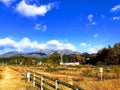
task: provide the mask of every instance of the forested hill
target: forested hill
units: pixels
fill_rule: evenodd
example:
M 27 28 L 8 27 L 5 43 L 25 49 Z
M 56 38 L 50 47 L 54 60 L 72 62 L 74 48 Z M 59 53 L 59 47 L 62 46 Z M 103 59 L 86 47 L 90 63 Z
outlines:
M 100 50 L 95 54 L 91 54 L 89 57 L 90 59 L 89 63 L 96 64 L 108 64 L 106 65 L 112 64 L 116 64 L 120 63 L 120 43 L 117 43 L 113 46 L 115 47 L 111 47 L 109 44 L 108 48 L 104 48 Z

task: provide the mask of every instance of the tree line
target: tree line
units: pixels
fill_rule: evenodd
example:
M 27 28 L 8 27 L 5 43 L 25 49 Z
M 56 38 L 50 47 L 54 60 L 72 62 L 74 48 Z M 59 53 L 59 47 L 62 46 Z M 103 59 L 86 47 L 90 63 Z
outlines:
M 97 64 L 102 64 L 107 65 L 116 64 L 120 64 L 120 43 L 116 43 L 112 48 L 109 44 L 108 48 L 104 48 L 100 50 L 95 54 L 93 54 L 89 55 L 90 59 L 91 60 L 86 63 Z

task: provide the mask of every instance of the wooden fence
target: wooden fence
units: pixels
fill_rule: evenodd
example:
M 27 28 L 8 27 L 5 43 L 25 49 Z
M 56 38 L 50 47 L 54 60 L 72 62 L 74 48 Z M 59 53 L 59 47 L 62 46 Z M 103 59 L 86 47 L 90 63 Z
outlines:
M 65 82 L 61 81 L 60 80 L 49 77 L 42 74 L 37 73 L 32 71 L 27 71 L 26 76 L 26 77 L 28 80 L 29 81 L 33 83 L 33 86 L 36 86 L 40 88 L 40 90 L 84 90 L 79 87 L 74 86 Z
M 32 82 L 34 87 L 35 86 L 36 86 L 40 88 L 40 90 L 84 90 L 82 88 L 75 86 L 65 82 L 61 81 L 57 79 L 52 78 L 48 76 L 46 76 L 42 74 L 28 70 L 25 70 L 19 67 L 15 68 L 13 67 L 9 67 L 12 69 L 18 72 L 24 73 L 22 75 L 26 76 L 24 77 L 29 81 L 27 82 Z

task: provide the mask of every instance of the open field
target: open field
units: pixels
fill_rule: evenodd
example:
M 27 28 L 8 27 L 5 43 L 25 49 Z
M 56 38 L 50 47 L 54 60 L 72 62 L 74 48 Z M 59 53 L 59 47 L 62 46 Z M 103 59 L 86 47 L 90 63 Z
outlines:
M 86 90 L 120 90 L 120 66 L 103 66 L 103 77 L 101 82 L 101 76 L 99 70 L 100 67 L 98 66 L 90 66 L 84 65 L 86 66 L 46 66 L 24 67 L 22 67 L 32 71 L 42 74 L 43 74 L 50 77 L 56 78 L 60 80 L 71 84 L 75 86 L 78 86 Z
M 28 70 L 42 74 L 45 74 L 43 75 L 58 79 L 64 82 L 66 82 L 75 86 L 81 87 L 82 89 L 89 90 L 120 90 L 120 66 L 103 66 L 103 77 L 101 82 L 101 79 L 99 69 L 101 67 L 95 66 L 90 66 L 87 65 L 83 66 L 1 66 L 0 69 L 0 90 L 16 90 L 17 87 L 17 90 L 39 90 L 38 88 L 34 88 L 32 85 L 32 83 L 29 83 L 24 80 L 22 80 L 23 76 L 21 76 L 21 73 L 24 71 Z M 68 89 L 64 89 L 62 90 L 66 90 Z M 17 70 L 19 71 L 14 71 Z M 52 90 L 51 88 L 50 90 Z

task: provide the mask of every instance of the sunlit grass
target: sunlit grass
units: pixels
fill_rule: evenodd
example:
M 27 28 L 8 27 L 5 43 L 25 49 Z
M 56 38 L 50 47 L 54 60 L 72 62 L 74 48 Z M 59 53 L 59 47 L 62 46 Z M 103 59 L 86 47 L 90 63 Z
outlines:
M 19 72 L 17 72 L 11 69 L 7 68 L 7 66 L 4 67 L 0 67 L 1 72 L 0 73 L 0 90 L 40 90 L 36 87 L 33 87 L 32 83 L 28 82 L 22 78 L 24 78 L 25 77 L 21 76 L 21 73 Z M 16 66 L 15 68 L 17 68 Z
M 62 81 L 69 83 L 75 86 L 78 86 L 86 90 L 120 90 L 120 78 L 119 73 L 120 75 L 119 69 L 120 71 L 120 66 L 116 65 L 117 66 L 102 66 L 104 70 L 103 71 L 103 79 L 101 82 L 100 74 L 99 70 L 100 66 L 86 66 L 82 65 L 84 66 L 76 66 L 78 67 L 72 66 L 51 66 L 47 67 L 49 66 L 44 67 L 46 66 L 33 67 L 29 67 L 30 70 L 41 73 L 45 73 L 44 74 L 54 78 L 57 78 Z
M 71 84 L 75 86 L 78 86 L 86 90 L 120 90 L 120 74 L 119 69 L 120 71 L 120 66 L 116 65 L 118 66 L 103 66 L 104 69 L 103 74 L 103 79 L 101 82 L 100 76 L 99 67 L 93 66 L 76 66 L 78 67 L 72 66 L 34 66 L 28 66 L 30 67 L 24 66 L 12 66 L 13 69 L 14 67 L 16 74 L 16 75 L 21 73 L 20 68 L 25 69 L 26 69 L 39 73 L 46 75 L 50 77 L 56 78 L 60 80 Z M 0 84 L 0 90 L 39 90 L 39 88 L 33 86 L 31 82 L 27 82 L 27 80 L 22 76 L 21 76 L 18 81 L 12 81 L 12 82 L 17 85 L 13 87 L 12 84 L 13 83 L 9 83 L 7 87 L 2 87 Z M 1 73 L 0 71 L 0 76 L 2 79 L 1 72 L 2 74 L 5 68 L 3 67 L 1 68 L 0 66 Z M 64 88 L 63 90 L 65 90 L 65 88 L 60 85 L 61 88 Z

